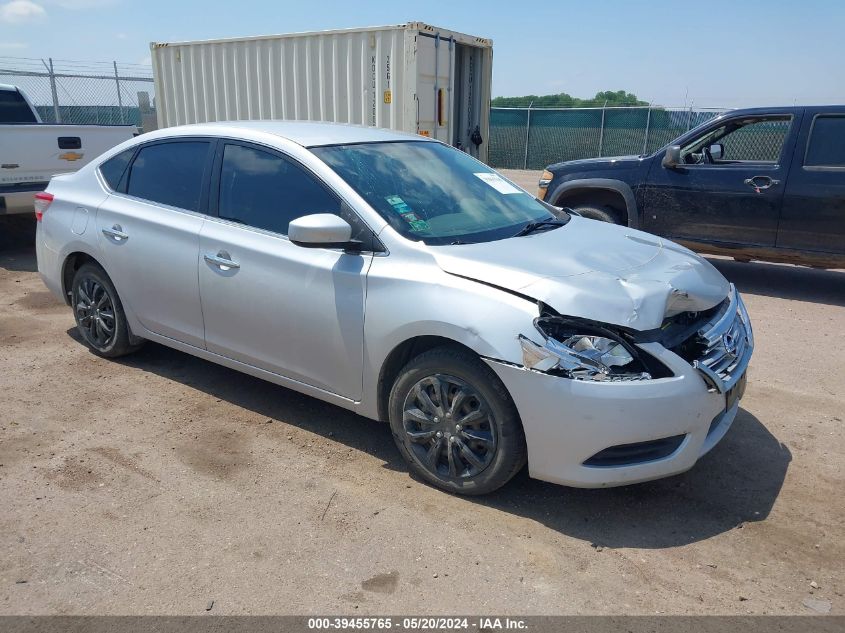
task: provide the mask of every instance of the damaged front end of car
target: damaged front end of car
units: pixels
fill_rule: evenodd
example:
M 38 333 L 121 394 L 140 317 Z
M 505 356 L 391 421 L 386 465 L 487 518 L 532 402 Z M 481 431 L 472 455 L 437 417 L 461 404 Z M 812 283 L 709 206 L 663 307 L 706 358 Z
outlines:
M 579 318 L 563 316 L 547 305 L 539 303 L 540 315 L 534 319 L 534 327 L 542 335 L 543 343 L 537 343 L 521 333 L 518 337 L 522 351 L 523 366 L 528 369 L 579 380 L 594 381 L 643 381 L 675 375 L 665 363 L 649 352 L 652 343 L 676 355 L 697 371 L 710 391 L 725 393 L 730 391 L 747 369 L 755 345 L 746 307 L 732 283 L 726 298 L 718 304 L 704 310 L 678 313 L 666 317 L 660 327 L 646 331 L 638 331 Z
M 534 320 L 535 328 L 545 341 L 540 345 L 521 333 L 518 337 L 522 349 L 523 365 L 528 369 L 563 376 L 574 380 L 597 381 L 642 381 L 671 375 L 670 371 L 658 361 L 634 345 L 633 337 L 630 333 L 588 320 L 562 316 L 546 305 L 540 303 L 540 316 Z

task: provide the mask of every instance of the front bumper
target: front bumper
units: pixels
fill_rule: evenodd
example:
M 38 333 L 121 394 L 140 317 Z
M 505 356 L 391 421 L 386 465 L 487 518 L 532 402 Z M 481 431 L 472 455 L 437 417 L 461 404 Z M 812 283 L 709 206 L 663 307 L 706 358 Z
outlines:
M 753 339 L 744 306 L 732 288 L 731 311 L 747 330 L 748 344 L 742 348 L 742 354 L 731 366 L 730 376 L 723 370 L 718 385 L 713 384 L 714 373 L 693 365 L 658 343 L 641 344 L 641 348 L 667 366 L 674 376 L 640 381 L 598 382 L 569 379 L 494 360 L 485 359 L 509 391 L 521 416 L 527 443 L 529 472 L 533 478 L 576 487 L 604 487 L 630 484 L 673 475 L 689 469 L 724 437 L 736 417 L 748 363 L 753 349 Z M 682 436 L 673 452 L 658 458 L 617 465 L 585 465 L 588 460 L 612 447 L 647 443 Z

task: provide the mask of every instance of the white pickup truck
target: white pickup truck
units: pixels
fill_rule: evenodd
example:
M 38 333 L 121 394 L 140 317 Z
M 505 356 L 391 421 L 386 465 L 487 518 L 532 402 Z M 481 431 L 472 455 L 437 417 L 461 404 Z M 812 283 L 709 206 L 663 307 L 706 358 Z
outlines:
M 75 171 L 105 151 L 136 135 L 138 131 L 135 126 L 118 126 L 43 124 L 36 110 L 28 99 L 17 87 L 0 84 L 0 215 L 33 212 L 34 194 L 44 190 L 53 175 Z

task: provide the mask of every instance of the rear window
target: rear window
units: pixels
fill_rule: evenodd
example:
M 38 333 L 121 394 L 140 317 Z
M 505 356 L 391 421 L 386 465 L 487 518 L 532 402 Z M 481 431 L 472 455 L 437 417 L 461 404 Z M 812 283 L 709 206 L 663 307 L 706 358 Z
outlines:
M 99 168 L 101 174 L 110 188 L 115 191 L 119 190 L 119 184 L 135 150 L 133 148 L 120 153 L 103 163 Z
M 805 161 L 805 166 L 822 166 L 845 167 L 845 115 L 818 115 L 813 124 Z
M 37 123 L 37 120 L 29 105 L 20 93 L 16 90 L 0 90 L 0 123 Z
M 203 175 L 210 143 L 202 141 L 161 143 L 141 148 L 131 166 L 127 188 L 127 194 L 154 202 L 198 212 L 201 194 Z

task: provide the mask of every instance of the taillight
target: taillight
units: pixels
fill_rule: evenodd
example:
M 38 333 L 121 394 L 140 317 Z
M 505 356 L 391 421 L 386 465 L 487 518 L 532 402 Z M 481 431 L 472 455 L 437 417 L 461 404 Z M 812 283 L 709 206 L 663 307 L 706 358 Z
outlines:
M 38 221 L 42 221 L 43 215 L 47 210 L 54 198 L 53 194 L 45 192 L 40 192 L 35 195 L 34 203 L 36 219 Z

